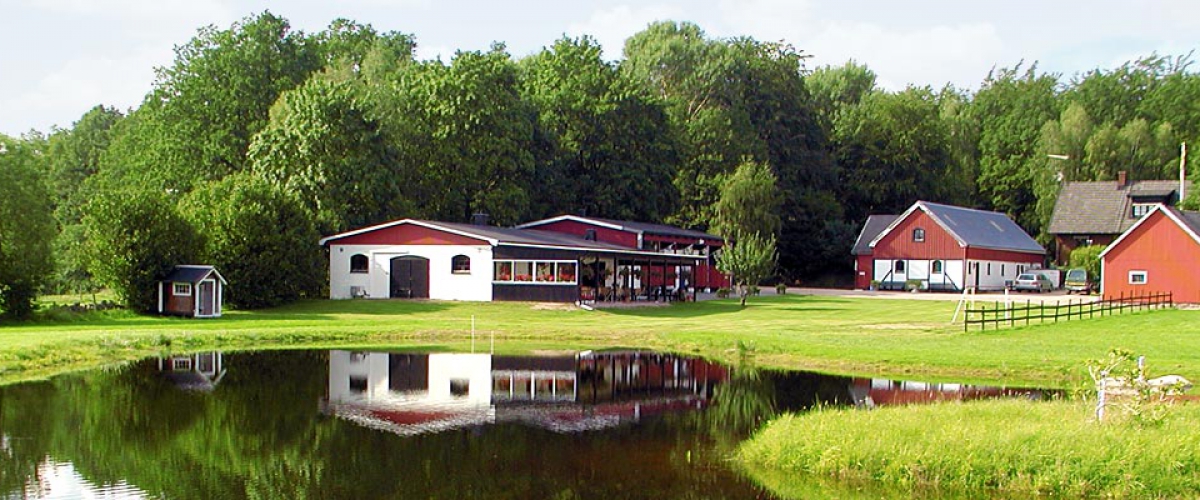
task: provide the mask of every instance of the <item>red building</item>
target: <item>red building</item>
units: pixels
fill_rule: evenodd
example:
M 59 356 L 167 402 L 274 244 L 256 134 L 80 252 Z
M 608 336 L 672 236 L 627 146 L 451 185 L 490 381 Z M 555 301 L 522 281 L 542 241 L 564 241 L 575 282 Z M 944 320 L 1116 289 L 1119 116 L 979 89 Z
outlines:
M 1046 251 L 1005 214 L 927 202 L 919 201 L 899 216 L 870 216 L 854 247 L 856 262 L 856 287 L 866 288 L 874 283 L 881 289 L 903 289 L 908 282 L 917 283 L 921 288 L 936 290 L 961 290 L 968 288 L 983 290 L 997 290 L 1026 270 L 1040 268 Z
M 181 265 L 175 267 L 170 274 L 158 282 L 157 291 L 157 312 L 161 314 L 201 318 L 221 317 L 225 280 L 214 267 L 205 265 Z
M 1125 295 L 1140 295 L 1157 292 L 1171 292 L 1176 303 L 1200 303 L 1200 212 L 1186 212 L 1164 205 L 1157 205 L 1101 253 L 1102 273 L 1102 295 L 1107 298 Z
M 724 241 L 721 237 L 704 232 L 665 225 L 569 215 L 562 216 L 522 224 L 517 228 L 565 233 L 585 237 L 599 242 L 612 244 L 643 251 L 670 254 L 705 256 L 707 260 L 695 266 L 694 273 L 690 280 L 681 274 L 679 269 L 667 268 L 665 280 L 662 268 L 650 266 L 646 270 L 648 286 L 690 286 L 699 289 L 729 287 L 729 278 L 716 269 L 714 252 L 723 246 Z

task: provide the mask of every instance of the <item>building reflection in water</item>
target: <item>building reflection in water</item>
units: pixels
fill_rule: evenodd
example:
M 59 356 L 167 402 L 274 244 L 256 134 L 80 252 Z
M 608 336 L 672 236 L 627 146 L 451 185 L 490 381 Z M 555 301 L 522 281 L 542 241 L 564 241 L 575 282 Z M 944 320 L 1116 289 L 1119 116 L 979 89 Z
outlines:
M 711 397 L 715 386 L 728 378 L 727 368 L 704 360 L 675 355 L 634 351 L 581 353 L 577 355 L 522 357 L 481 354 L 411 354 L 333 350 L 329 356 L 329 384 L 323 412 L 366 426 L 406 436 L 477 425 L 516 422 L 564 433 L 603 429 L 662 413 L 702 409 Z
M 158 369 L 165 377 L 178 387 L 186 390 L 204 392 L 212 392 L 224 377 L 226 373 L 224 366 L 223 353 L 214 351 L 183 355 L 179 355 L 166 358 L 157 358 Z
M 854 378 L 850 384 L 850 395 L 856 407 L 872 408 L 878 406 L 925 404 L 946 401 L 964 401 L 984 399 L 1013 398 L 1042 399 L 1053 396 L 1062 392 L 1022 388 L 1011 388 L 991 386 L 981 386 L 952 383 L 932 383 L 878 379 Z

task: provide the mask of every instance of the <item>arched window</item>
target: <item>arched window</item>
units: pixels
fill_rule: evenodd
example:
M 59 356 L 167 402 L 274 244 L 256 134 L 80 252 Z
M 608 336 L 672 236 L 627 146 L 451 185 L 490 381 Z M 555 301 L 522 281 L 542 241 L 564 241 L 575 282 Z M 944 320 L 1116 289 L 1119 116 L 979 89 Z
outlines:
M 362 254 L 356 254 L 350 257 L 350 273 L 367 273 L 369 268 L 369 262 L 368 257 Z
M 905 261 L 901 260 L 896 260 L 894 266 L 894 273 L 905 273 Z
M 943 274 L 943 262 L 940 260 L 934 260 L 931 265 L 931 272 L 934 274 Z
M 912 233 L 912 237 L 914 242 L 925 242 L 925 230 L 922 228 L 915 228 Z
M 471 268 L 470 258 L 464 255 L 457 255 L 452 258 L 452 274 L 470 274 Z

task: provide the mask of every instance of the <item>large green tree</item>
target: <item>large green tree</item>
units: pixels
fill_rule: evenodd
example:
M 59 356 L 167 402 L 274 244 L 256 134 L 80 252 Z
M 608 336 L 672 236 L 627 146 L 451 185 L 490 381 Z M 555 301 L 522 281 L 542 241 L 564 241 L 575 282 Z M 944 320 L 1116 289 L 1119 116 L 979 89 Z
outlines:
M 602 60 L 600 46 L 592 39 L 585 37 L 580 39 L 559 39 L 553 46 L 522 60 L 522 93 L 538 111 L 538 124 L 548 151 L 541 160 L 538 178 L 549 180 L 548 189 L 533 189 L 533 194 L 544 215 L 567 212 L 622 219 L 658 221 L 673 212 L 677 195 L 671 184 L 679 158 L 665 111 L 659 102 L 610 63 Z
M 0 314 L 11 317 L 26 317 L 32 312 L 34 300 L 53 268 L 51 245 L 56 229 L 52 213 L 51 200 L 44 175 L 46 142 L 41 136 L 32 135 L 21 139 L 16 139 L 0 134 Z
M 295 196 L 259 178 L 244 174 L 239 174 L 206 185 L 190 193 L 182 203 L 181 211 L 206 239 L 201 261 L 216 266 L 228 282 L 224 296 L 228 303 L 240 308 L 257 308 L 275 306 L 317 293 L 322 272 L 322 253 L 316 244 L 319 234 L 311 216 Z
M 772 237 L 776 236 L 780 230 L 781 220 L 779 213 L 782 201 L 777 185 L 777 178 L 767 164 L 748 160 L 742 163 L 721 189 L 721 196 L 717 203 L 714 229 L 718 234 L 734 240 L 739 239 L 741 235 L 757 234 Z
M 100 283 L 110 288 L 127 307 L 137 311 L 148 312 L 154 310 L 157 304 L 156 283 L 167 275 L 176 265 L 197 264 L 203 244 L 200 234 L 179 212 L 176 206 L 176 196 L 160 191 L 130 188 L 105 191 L 87 205 L 83 223 L 87 242 L 86 253 L 91 271 Z

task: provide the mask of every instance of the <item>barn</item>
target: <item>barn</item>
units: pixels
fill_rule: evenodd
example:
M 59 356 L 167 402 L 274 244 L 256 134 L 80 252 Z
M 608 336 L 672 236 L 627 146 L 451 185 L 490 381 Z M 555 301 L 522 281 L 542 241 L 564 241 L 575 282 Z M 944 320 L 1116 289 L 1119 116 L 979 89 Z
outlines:
M 201 318 L 221 317 L 225 280 L 213 266 L 203 265 L 178 265 L 166 277 L 158 282 L 157 291 L 157 312 L 161 314 Z
M 326 237 L 319 242 L 329 250 L 330 298 L 421 298 L 441 300 L 483 301 L 504 300 L 559 302 L 588 302 L 598 300 L 668 299 L 692 293 L 693 285 L 686 277 L 705 256 L 645 251 L 600 241 L 592 234 L 578 235 L 558 232 L 412 219 L 402 219 Z M 687 269 L 687 274 L 672 275 L 671 269 Z M 650 274 L 669 277 L 652 283 Z
M 1182 211 L 1166 205 L 1158 205 L 1133 225 L 1101 253 L 1101 292 L 1104 297 L 1118 297 L 1122 295 L 1141 295 L 1157 292 L 1171 292 L 1176 303 L 1200 303 L 1200 212 Z
M 958 291 L 969 288 L 979 290 L 999 290 L 1025 270 L 1041 268 L 1046 251 L 1005 214 L 923 201 L 918 201 L 902 214 L 895 216 L 872 216 L 864 226 L 854 247 L 857 269 L 856 286 L 877 284 L 880 289 L 902 290 L 908 282 L 914 282 L 924 289 Z

